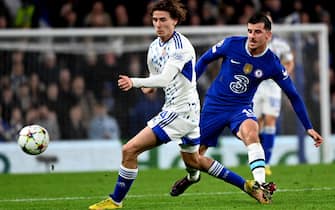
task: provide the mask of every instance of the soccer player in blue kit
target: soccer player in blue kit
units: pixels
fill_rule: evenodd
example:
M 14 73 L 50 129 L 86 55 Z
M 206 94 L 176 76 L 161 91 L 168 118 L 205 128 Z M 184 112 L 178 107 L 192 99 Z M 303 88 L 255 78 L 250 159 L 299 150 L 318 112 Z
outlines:
M 197 78 L 205 71 L 208 64 L 218 59 L 222 58 L 222 62 L 220 71 L 208 90 L 205 99 L 200 118 L 200 143 L 199 154 L 204 155 L 208 147 L 217 146 L 219 136 L 225 127 L 229 127 L 232 133 L 245 144 L 247 149 L 249 166 L 255 180 L 259 183 L 261 188 L 268 192 L 271 195 L 277 187 L 273 182 L 266 183 L 265 176 L 265 157 L 263 149 L 259 139 L 259 129 L 256 117 L 253 111 L 253 105 L 252 101 L 258 86 L 263 80 L 270 79 L 274 80 L 288 97 L 296 113 L 310 137 L 314 140 L 314 144 L 317 148 L 322 144 L 323 139 L 319 133 L 314 130 L 310 121 L 304 104 L 289 76 L 285 68 L 280 62 L 279 58 L 268 48 L 268 43 L 271 39 L 272 35 L 271 28 L 271 23 L 266 15 L 259 13 L 250 18 L 247 25 L 248 36 L 234 36 L 226 38 L 211 48 L 201 56 L 196 65 Z M 172 187 L 170 194 L 173 196 L 177 196 L 181 194 L 190 186 L 200 180 L 200 171 L 187 167 L 188 175 L 176 182 Z

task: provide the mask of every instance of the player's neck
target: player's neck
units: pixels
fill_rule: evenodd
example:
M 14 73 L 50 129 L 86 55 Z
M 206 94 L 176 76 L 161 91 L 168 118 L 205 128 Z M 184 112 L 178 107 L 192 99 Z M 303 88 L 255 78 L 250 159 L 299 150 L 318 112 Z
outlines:
M 170 40 L 173 36 L 175 32 L 172 33 L 166 36 L 162 36 L 160 37 L 160 41 L 163 43 L 165 43 Z
M 253 49 L 248 47 L 248 49 L 249 53 L 253 56 L 257 56 L 263 54 L 264 54 L 267 49 L 267 48 L 266 44 L 265 46 L 261 46 L 257 48 L 253 48 Z

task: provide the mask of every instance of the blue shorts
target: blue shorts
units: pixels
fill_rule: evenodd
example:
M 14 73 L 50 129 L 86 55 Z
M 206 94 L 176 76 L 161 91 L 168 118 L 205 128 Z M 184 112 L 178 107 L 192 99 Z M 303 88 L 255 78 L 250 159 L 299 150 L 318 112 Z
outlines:
M 219 136 L 220 136 L 223 131 L 225 127 L 229 127 L 230 131 L 236 136 L 240 126 L 245 120 L 250 119 L 257 121 L 257 120 L 251 106 L 242 106 L 240 107 L 227 109 L 227 111 L 215 112 L 210 112 L 207 110 L 203 110 L 200 117 L 200 144 L 209 147 L 213 147 L 217 146 Z

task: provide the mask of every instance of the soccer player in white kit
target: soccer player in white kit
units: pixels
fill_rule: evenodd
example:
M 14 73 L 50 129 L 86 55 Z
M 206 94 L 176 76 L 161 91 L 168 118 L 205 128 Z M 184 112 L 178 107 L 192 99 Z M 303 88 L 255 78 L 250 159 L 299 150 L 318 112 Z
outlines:
M 270 167 L 270 162 L 274 145 L 275 138 L 276 132 L 276 125 L 277 119 L 280 114 L 281 108 L 281 104 L 282 92 L 280 88 L 273 80 L 269 79 L 262 82 L 259 86 L 256 92 L 253 100 L 254 104 L 254 112 L 257 118 L 260 128 L 260 132 L 259 136 L 264 150 L 265 156 L 265 171 L 268 176 L 272 174 Z M 269 43 L 269 47 L 279 58 L 281 62 L 285 67 L 289 74 L 292 74 L 294 66 L 294 59 L 293 54 L 289 45 L 285 40 L 277 36 L 273 36 L 271 41 Z M 271 19 L 272 18 L 268 16 Z
M 181 156 L 185 163 L 185 165 L 205 172 L 212 176 L 225 181 L 239 188 L 261 203 L 268 203 L 269 201 L 264 193 L 264 190 L 257 187 L 255 181 L 251 180 L 247 180 L 231 171 L 225 167 L 219 162 L 207 157 L 199 155 L 200 133 L 199 123 L 200 113 L 200 102 L 196 87 L 196 82 L 195 63 L 196 59 L 195 50 L 187 38 L 175 30 L 176 25 L 181 21 L 185 19 L 186 12 L 179 0 L 160 0 L 155 3 L 152 10 L 152 19 L 155 30 L 158 37 L 151 43 L 147 56 L 147 64 L 150 74 L 148 78 L 131 78 L 121 74 L 118 83 L 120 90 L 127 91 L 133 87 L 142 88 L 143 93 L 149 93 L 159 87 L 163 88 L 165 93 L 165 103 L 160 112 L 148 122 L 146 127 L 125 144 L 122 149 L 122 162 L 120 166 L 118 178 L 114 190 L 107 199 L 89 206 L 89 210 L 113 209 L 122 208 L 122 203 L 138 173 L 137 157 L 143 152 L 168 142 L 175 141 L 179 144 L 180 148 Z

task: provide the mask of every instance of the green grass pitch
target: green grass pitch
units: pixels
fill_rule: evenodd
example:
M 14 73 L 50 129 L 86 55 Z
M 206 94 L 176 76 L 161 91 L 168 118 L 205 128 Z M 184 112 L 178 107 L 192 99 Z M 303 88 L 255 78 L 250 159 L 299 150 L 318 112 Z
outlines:
M 161 170 L 155 169 L 140 170 L 138 177 L 124 202 L 124 209 L 145 210 L 219 210 L 223 209 L 232 210 L 242 209 L 249 210 L 267 209 L 286 210 L 300 209 L 307 210 L 331 210 L 335 209 L 335 165 L 331 164 L 318 165 L 277 166 L 272 167 L 274 174 L 268 180 L 277 182 L 278 189 L 273 198 L 273 203 L 269 205 L 262 205 L 236 188 L 228 184 L 203 173 L 201 181 L 186 191 L 181 197 L 171 197 L 168 193 L 173 182 L 185 174 L 184 170 L 180 169 Z M 88 209 L 89 205 L 105 198 L 113 190 L 118 172 L 60 173 L 56 172 L 41 174 L 0 174 L 0 210 L 77 210 Z M 250 179 L 251 175 L 246 165 L 231 169 Z

